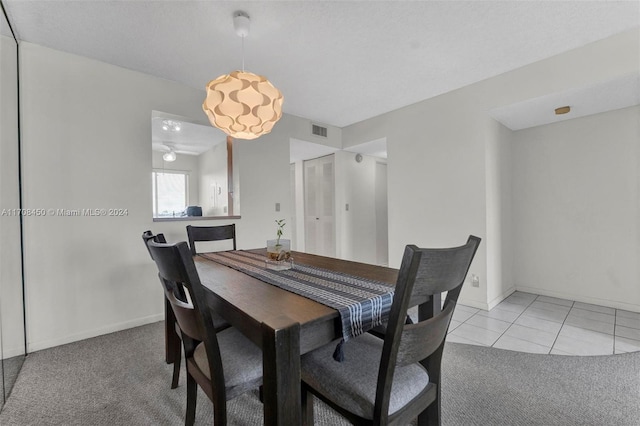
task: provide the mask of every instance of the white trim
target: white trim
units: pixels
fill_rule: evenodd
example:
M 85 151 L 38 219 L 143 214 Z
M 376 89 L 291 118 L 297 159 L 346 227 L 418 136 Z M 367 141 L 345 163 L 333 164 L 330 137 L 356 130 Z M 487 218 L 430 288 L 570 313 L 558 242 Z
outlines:
M 30 353 L 49 348 L 82 340 L 131 328 L 148 324 L 164 320 L 164 313 L 154 315 L 114 324 L 96 329 L 55 339 L 41 341 L 39 342 L 28 342 L 27 347 L 28 354 Z
M 516 291 L 516 288 L 517 287 L 513 286 L 508 289 L 496 297 L 488 303 L 489 310 L 493 309 L 496 306 Z
M 517 290 L 515 286 L 512 286 L 489 302 L 487 303 L 482 302 L 469 299 L 459 298 L 458 303 L 466 306 L 484 310 L 489 311 L 499 304 Z
M 25 355 L 24 350 L 24 348 L 21 344 L 21 346 L 14 348 L 9 349 L 3 348 L 3 350 L 1 354 L 2 355 L 2 359 L 5 360 L 18 356 Z
M 516 291 L 520 291 L 544 296 L 560 298 L 579 302 L 598 305 L 612 308 L 625 310 L 640 313 L 640 305 L 592 297 L 576 295 L 572 293 L 567 293 L 555 291 L 549 291 L 538 288 L 525 286 L 516 286 Z
M 475 301 L 475 300 L 459 298 L 457 304 L 465 305 L 466 306 L 484 310 L 488 312 L 488 304 L 483 302 Z

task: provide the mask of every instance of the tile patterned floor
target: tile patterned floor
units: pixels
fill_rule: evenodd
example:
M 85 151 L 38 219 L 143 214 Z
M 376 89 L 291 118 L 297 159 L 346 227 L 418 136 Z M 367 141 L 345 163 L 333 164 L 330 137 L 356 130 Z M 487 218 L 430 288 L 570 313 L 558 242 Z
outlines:
M 562 299 L 520 292 L 515 292 L 489 312 L 462 305 L 457 305 L 450 327 L 447 341 L 486 346 L 525 352 L 567 355 L 606 355 L 640 351 L 640 313 L 632 312 Z

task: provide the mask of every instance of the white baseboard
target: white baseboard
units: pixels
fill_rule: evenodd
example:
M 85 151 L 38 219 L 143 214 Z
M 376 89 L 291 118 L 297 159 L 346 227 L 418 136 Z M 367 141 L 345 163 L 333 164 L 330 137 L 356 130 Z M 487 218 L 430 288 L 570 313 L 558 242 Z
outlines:
M 27 346 L 28 353 L 30 353 L 49 348 L 82 340 L 127 329 L 156 322 L 164 320 L 164 313 L 162 313 L 110 325 L 96 329 L 59 338 L 41 341 L 32 342 L 28 341 Z
M 3 348 L 2 353 L 2 359 L 4 360 L 18 356 L 25 355 L 24 350 L 24 346 L 21 345 L 20 347 L 10 348 Z
M 517 287 L 513 286 L 503 292 L 488 303 L 489 310 L 493 309 L 496 306 L 516 291 L 516 288 Z
M 550 291 L 538 288 L 517 285 L 514 290 L 545 296 L 571 300 L 579 302 L 604 306 L 616 309 L 620 309 L 640 313 L 640 305 L 616 301 L 567 293 L 559 291 Z
M 492 300 L 487 303 L 479 301 L 463 298 L 462 297 L 458 299 L 458 303 L 466 306 L 484 310 L 488 311 L 492 309 L 502 301 L 517 290 L 515 287 L 511 287 Z
M 465 305 L 466 306 L 484 310 L 488 312 L 488 304 L 483 302 L 473 300 L 469 299 L 459 298 L 457 302 L 457 304 Z

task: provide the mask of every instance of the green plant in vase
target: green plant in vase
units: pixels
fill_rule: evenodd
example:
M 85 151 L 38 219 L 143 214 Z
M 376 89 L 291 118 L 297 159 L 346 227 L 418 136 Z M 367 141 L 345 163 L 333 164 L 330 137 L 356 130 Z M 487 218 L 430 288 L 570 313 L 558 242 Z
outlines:
M 281 219 L 279 220 L 275 220 L 275 221 L 277 225 L 277 235 L 276 248 L 281 248 L 280 240 L 283 234 L 283 229 L 286 224 L 285 219 Z
M 276 231 L 277 239 L 275 240 L 267 240 L 267 250 L 269 258 L 276 260 L 287 260 L 291 257 L 290 248 L 290 240 L 281 238 L 283 234 L 283 229 L 286 224 L 285 219 L 280 219 L 275 221 L 277 225 L 277 233 Z

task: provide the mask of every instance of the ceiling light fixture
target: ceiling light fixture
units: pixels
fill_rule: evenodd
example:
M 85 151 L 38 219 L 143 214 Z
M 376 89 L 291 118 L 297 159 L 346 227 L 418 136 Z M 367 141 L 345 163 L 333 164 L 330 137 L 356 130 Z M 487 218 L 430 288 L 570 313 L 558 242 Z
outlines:
M 555 114 L 558 115 L 566 114 L 570 112 L 570 106 L 564 106 L 555 109 Z
M 250 18 L 245 12 L 239 11 L 234 13 L 233 19 L 235 31 L 242 39 L 242 71 L 235 71 L 227 75 L 223 75 L 209 82 L 206 86 L 206 98 L 203 104 L 203 109 L 212 125 L 220 129 L 230 136 L 240 139 L 253 139 L 270 132 L 277 121 L 281 118 L 282 112 L 283 97 L 280 91 L 271 84 L 265 77 L 244 71 L 244 38 L 249 34 Z
M 181 122 L 173 120 L 165 119 L 163 120 L 162 121 L 162 129 L 165 131 L 175 132 L 179 132 L 181 129 Z
M 169 150 L 169 151 L 164 153 L 163 156 L 163 160 L 167 162 L 172 162 L 176 160 L 177 156 L 176 152 L 174 151 L 173 147 L 167 146 Z

